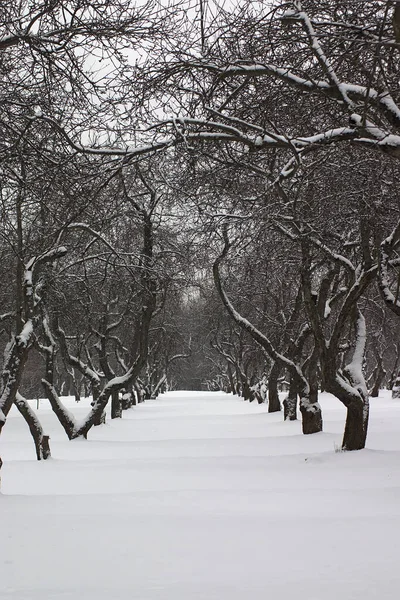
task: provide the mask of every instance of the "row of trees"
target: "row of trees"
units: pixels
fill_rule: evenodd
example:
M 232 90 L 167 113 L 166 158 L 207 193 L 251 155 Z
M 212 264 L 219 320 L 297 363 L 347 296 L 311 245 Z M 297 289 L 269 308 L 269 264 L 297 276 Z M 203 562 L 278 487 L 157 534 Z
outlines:
M 0 433 L 12 404 L 16 403 L 34 435 L 38 458 L 49 455 L 48 440 L 23 393 L 24 377 L 31 366 L 43 361 L 42 388 L 70 439 L 87 434 L 93 426 L 101 423 L 109 400 L 114 418 L 134 403 L 159 393 L 167 384 L 218 386 L 269 402 L 269 411 L 280 410 L 277 383 L 283 379 L 290 390 L 284 403 L 284 417 L 294 420 L 299 397 L 304 433 L 321 432 L 323 421 L 317 393 L 321 387 L 335 395 L 348 409 L 342 447 L 351 450 L 364 448 L 368 424 L 368 398 L 397 368 L 399 350 L 397 335 L 400 310 L 397 248 L 400 240 L 398 180 L 400 110 L 398 102 L 399 4 L 392 1 L 356 1 L 241 3 L 227 11 L 212 2 L 136 3 L 129 0 L 24 0 L 2 2 L 0 47 L 1 209 L 1 324 L 5 350 L 0 389 Z M 59 395 L 71 385 L 77 395 L 84 389 L 93 396 L 92 409 L 79 425 L 64 408 Z

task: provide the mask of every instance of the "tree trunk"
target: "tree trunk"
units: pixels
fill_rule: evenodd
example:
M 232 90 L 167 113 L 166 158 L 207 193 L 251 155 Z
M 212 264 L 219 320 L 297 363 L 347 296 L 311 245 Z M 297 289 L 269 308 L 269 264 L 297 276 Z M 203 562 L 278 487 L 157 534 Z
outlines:
M 334 395 L 346 406 L 347 414 L 343 439 L 342 444 L 342 449 L 351 451 L 363 449 L 365 446 L 368 428 L 369 412 L 369 399 L 367 390 L 360 385 L 356 388 L 352 388 L 351 382 L 345 380 L 340 375 L 336 375 L 332 380 L 326 382 L 326 390 Z
M 101 414 L 97 415 L 96 416 L 93 421 L 93 425 L 96 426 L 100 426 L 105 424 L 106 422 L 106 413 L 104 410 Z
M 323 429 L 323 424 L 321 408 L 318 402 L 306 401 L 302 398 L 300 401 L 300 409 L 302 416 L 302 432 L 307 435 L 321 432 Z
M 167 379 L 167 374 L 165 371 L 164 373 L 160 378 L 157 383 L 154 387 L 151 393 L 151 398 L 149 399 L 156 399 L 160 393 L 162 393 L 163 386 L 164 386 Z
M 269 375 L 268 382 L 268 411 L 269 413 L 281 411 L 281 404 L 279 399 L 278 388 L 278 380 L 280 372 L 280 365 L 275 362 L 272 367 Z
M 106 420 L 106 413 L 104 409 L 103 412 L 99 414 L 94 418 L 93 425 L 95 426 L 99 426 L 105 424 Z M 100 394 L 100 390 L 98 385 L 93 385 L 93 382 L 92 384 L 92 399 L 91 406 L 93 407 L 95 404 Z
M 363 402 L 360 397 L 359 401 L 355 400 L 351 402 L 347 408 L 347 415 L 343 440 L 342 445 L 343 450 L 359 450 L 365 447 L 368 426 L 369 410 L 369 404 L 367 399 Z
M 400 397 L 400 372 L 398 372 L 392 389 L 392 398 L 395 399 L 399 399 Z
M 370 394 L 371 397 L 379 397 L 379 391 L 381 388 L 382 383 L 386 375 L 386 371 L 383 365 L 383 360 L 381 355 L 377 349 L 375 353 L 377 360 L 377 364 L 374 370 L 372 378 L 373 382 Z
M 297 402 L 298 388 L 297 383 L 292 376 L 291 379 L 288 394 L 283 402 L 284 410 L 284 420 L 291 420 L 289 421 L 297 420 Z
M 227 370 L 227 374 L 229 382 L 228 389 L 229 390 L 228 393 L 234 393 L 234 379 L 232 373 L 231 367 L 229 363 L 228 362 Z
M 130 391 L 122 394 L 121 402 L 121 406 L 122 410 L 127 410 L 131 408 L 133 404 L 133 396 L 132 391 Z
M 241 396 L 242 396 L 242 390 L 241 386 L 240 373 L 238 368 L 236 364 L 235 365 L 235 380 L 236 378 L 235 387 L 235 391 L 236 395 Z
M 67 410 L 60 400 L 55 390 L 54 386 L 45 379 L 42 379 L 42 385 L 44 389 L 45 394 L 49 401 L 52 409 L 54 413 L 55 413 L 67 436 L 70 440 L 74 438 L 75 424 L 75 420 L 71 413 Z
M 138 398 L 137 383 L 136 385 L 134 381 L 132 384 L 131 390 L 132 400 L 132 406 L 136 406 L 138 403 Z
M 134 384 L 134 388 L 136 392 L 137 400 L 137 404 L 139 404 L 143 402 L 143 390 L 141 384 L 137 381 L 135 381 Z
M 241 373 L 242 389 L 242 394 L 245 401 L 249 400 L 250 404 L 255 398 L 255 396 L 249 385 L 248 381 L 246 377 L 243 373 Z
M 122 418 L 122 409 L 120 397 L 119 392 L 119 390 L 113 390 L 111 396 L 111 417 L 112 419 L 117 418 Z
M 303 398 L 300 398 L 300 409 L 302 417 L 302 432 L 307 435 L 321 432 L 323 429 L 323 423 L 321 407 L 318 401 L 318 353 L 315 349 L 310 358 L 308 369 L 308 375 L 310 391 L 310 396 L 308 401 Z
M 377 397 L 379 396 L 379 392 L 381 388 L 383 380 L 387 372 L 382 369 L 383 370 L 379 370 L 378 374 L 377 374 L 373 384 L 373 386 L 370 393 L 371 397 Z
M 37 460 L 45 460 L 51 456 L 49 441 L 49 436 L 44 434 L 43 429 L 37 416 L 30 406 L 26 399 L 22 397 L 18 392 L 16 395 L 15 404 L 28 425 L 34 442 L 36 452 Z
M 79 391 L 77 387 L 75 385 L 74 390 L 74 394 L 75 402 L 78 403 L 79 403 L 81 399 Z

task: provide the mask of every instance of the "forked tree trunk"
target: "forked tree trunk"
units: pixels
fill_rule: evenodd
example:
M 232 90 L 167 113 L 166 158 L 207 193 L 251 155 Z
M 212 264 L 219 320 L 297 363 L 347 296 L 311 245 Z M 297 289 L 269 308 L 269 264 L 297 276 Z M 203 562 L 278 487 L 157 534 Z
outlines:
M 69 411 L 65 407 L 60 400 L 53 385 L 45 379 L 42 379 L 42 385 L 44 389 L 45 394 L 49 401 L 52 409 L 64 429 L 64 430 L 69 440 L 73 439 L 75 427 L 76 424 L 75 419 Z
M 25 322 L 21 329 L 22 322 L 17 321 L 19 334 L 15 336 L 13 342 L 9 345 L 7 354 L 4 361 L 1 377 L 0 386 L 0 435 L 5 424 L 8 413 L 16 399 L 23 372 L 33 340 L 35 327 L 39 319 L 37 307 L 40 303 L 38 294 L 34 291 L 34 275 L 37 268 L 44 263 L 55 260 L 66 254 L 67 250 L 63 247 L 57 247 L 43 254 L 39 257 L 33 258 L 25 266 L 23 302 L 24 306 L 24 316 Z M 20 308 L 19 306 L 16 313 L 19 314 Z M 2 463 L 0 458 L 0 469 Z
M 31 341 L 33 336 L 33 325 L 32 320 L 28 320 L 25 324 L 20 335 L 16 336 L 8 348 L 8 352 L 5 359 L 1 376 L 0 389 L 0 435 L 5 424 L 7 416 L 15 400 L 21 380 L 23 372 L 31 345 Z M 0 469 L 2 464 L 0 456 Z

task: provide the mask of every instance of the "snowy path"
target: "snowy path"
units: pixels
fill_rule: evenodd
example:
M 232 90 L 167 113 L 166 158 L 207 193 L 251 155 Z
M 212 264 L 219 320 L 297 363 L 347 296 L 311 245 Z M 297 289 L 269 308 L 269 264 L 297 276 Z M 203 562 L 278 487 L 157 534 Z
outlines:
M 224 394 L 176 392 L 140 406 L 124 414 L 124 418 L 92 431 L 88 441 L 68 442 L 44 401 L 38 413 L 51 436 L 53 460 L 36 464 L 29 436 L 17 413 L 12 413 L 1 440 L 3 493 L 0 497 L 0 600 L 237 600 L 241 599 L 308 600 L 394 600 L 400 588 L 398 558 L 400 551 L 400 405 L 385 397 L 374 401 L 367 451 L 343 454 L 332 451 L 340 442 L 344 415 L 336 400 L 323 398 L 325 433 L 314 436 L 301 436 L 299 423 L 282 423 L 282 415 L 268 415 L 264 406 L 259 407 Z M 79 416 L 87 409 L 72 403 L 70 408 Z

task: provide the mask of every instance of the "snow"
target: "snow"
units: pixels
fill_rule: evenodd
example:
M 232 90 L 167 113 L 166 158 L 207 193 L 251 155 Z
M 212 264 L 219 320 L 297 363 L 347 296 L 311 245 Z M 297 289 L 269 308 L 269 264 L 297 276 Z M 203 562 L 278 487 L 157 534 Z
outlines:
M 367 333 L 365 320 L 361 311 L 358 311 L 356 340 L 353 356 L 351 361 L 345 368 L 346 375 L 349 375 L 352 383 L 361 393 L 363 398 L 368 398 L 368 393 L 365 380 L 363 373 L 363 363 L 365 355 L 365 350 L 367 337 Z
M 321 394 L 325 433 L 303 437 L 300 422 L 284 422 L 282 413 L 268 414 L 266 406 L 246 403 L 234 396 L 221 393 L 172 392 L 125 412 L 123 417 L 91 430 L 88 439 L 69 442 L 45 400 L 41 400 L 38 412 L 46 433 L 50 433 L 53 459 L 39 463 L 34 460 L 34 448 L 24 421 L 13 407 L 1 437 L 2 475 L 0 554 L 0 600 L 111 600 L 241 600 L 245 598 L 285 600 L 393 600 L 400 586 L 400 573 L 397 565 L 400 548 L 400 402 L 391 399 L 388 391 L 372 401 L 368 449 L 351 453 L 334 452 L 340 446 L 345 414 L 342 404 L 327 394 Z M 76 405 L 73 399 L 62 399 L 79 420 L 89 411 L 89 400 Z
M 29 319 L 24 325 L 21 332 L 18 336 L 19 344 L 22 346 L 26 347 L 29 343 L 33 334 L 33 324 L 31 319 Z

